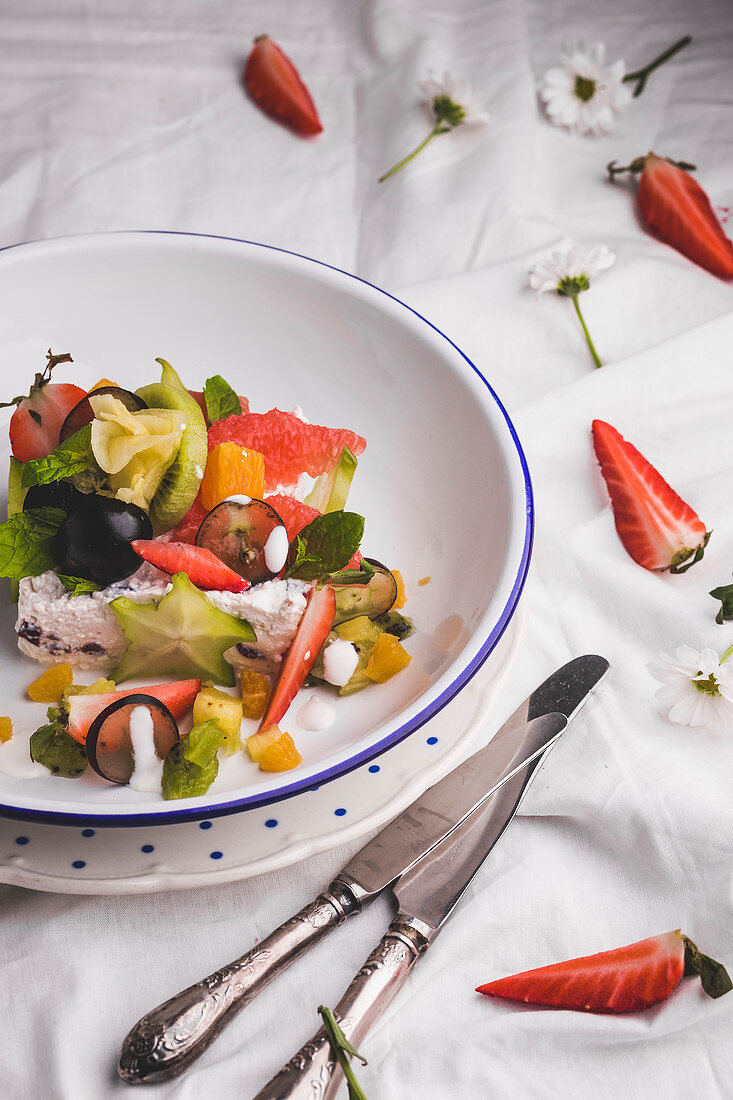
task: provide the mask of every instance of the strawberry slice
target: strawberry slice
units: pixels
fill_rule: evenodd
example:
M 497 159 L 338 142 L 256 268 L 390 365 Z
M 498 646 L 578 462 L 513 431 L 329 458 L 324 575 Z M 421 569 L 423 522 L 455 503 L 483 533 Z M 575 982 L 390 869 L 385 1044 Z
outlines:
M 250 582 L 236 573 L 209 549 L 182 542 L 166 542 L 154 540 L 133 540 L 130 545 L 139 556 L 157 568 L 171 575 L 182 572 L 186 574 L 194 585 L 202 589 L 241 592 L 250 587 Z
M 701 559 L 710 536 L 697 514 L 680 498 L 659 473 L 632 444 L 626 441 L 614 427 L 600 419 L 592 422 L 593 445 L 609 492 L 617 532 L 627 552 L 638 564 L 649 570 L 670 570 L 671 574 L 684 572 Z
M 42 373 L 37 373 L 29 394 L 0 404 L 0 407 L 17 406 L 10 420 L 9 434 L 13 456 L 21 462 L 25 462 L 46 456 L 58 446 L 61 428 L 68 414 L 86 395 L 86 391 L 75 385 L 67 383 L 54 383 L 50 381 L 53 369 L 60 363 L 74 362 L 69 354 L 53 355 L 50 348 L 47 354 L 47 365 Z
M 261 730 L 278 723 L 284 715 L 312 668 L 320 650 L 330 630 L 336 610 L 335 594 L 331 586 L 313 587 L 308 593 L 306 607 L 290 647 L 281 664 L 266 711 L 259 726 Z
M 683 162 L 677 163 L 650 153 L 645 157 L 637 158 L 626 168 L 617 168 L 614 163 L 608 166 L 612 178 L 622 172 L 640 173 L 637 200 L 643 222 L 655 235 L 713 274 L 725 279 L 733 278 L 733 243 L 726 235 L 712 208 L 708 196 L 687 169 L 694 167 Z
M 69 709 L 69 734 L 83 744 L 94 718 L 110 705 L 127 696 L 142 693 L 153 697 L 163 703 L 177 720 L 182 718 L 192 706 L 201 686 L 201 680 L 197 678 L 144 687 L 136 687 L 120 691 L 95 694 L 80 694 L 70 696 L 68 705 Z
M 254 45 L 247 59 L 244 72 L 244 85 L 251 98 L 264 112 L 302 135 L 314 135 L 320 133 L 323 128 L 312 98 L 294 65 L 278 45 L 267 35 L 260 35 L 254 39 Z
M 639 941 L 627 946 L 531 970 L 479 986 L 476 990 L 484 995 L 538 1005 L 599 1013 L 621 1013 L 639 1011 L 665 1000 L 679 984 L 684 974 L 697 973 L 707 994 L 715 998 L 729 991 L 733 986 L 724 966 L 700 953 L 688 937 L 677 930 Z

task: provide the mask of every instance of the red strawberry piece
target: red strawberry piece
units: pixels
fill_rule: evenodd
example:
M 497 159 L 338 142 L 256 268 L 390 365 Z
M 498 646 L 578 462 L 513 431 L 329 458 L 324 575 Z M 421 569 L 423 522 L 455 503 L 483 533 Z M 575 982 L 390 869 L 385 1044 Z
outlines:
M 250 587 L 250 582 L 237 574 L 209 549 L 181 542 L 168 542 L 152 540 L 133 540 L 130 545 L 139 556 L 157 568 L 171 575 L 180 572 L 185 572 L 193 584 L 202 589 L 241 592 Z
M 252 100 L 267 114 L 303 135 L 319 134 L 323 128 L 312 98 L 294 65 L 278 45 L 267 34 L 255 37 L 253 47 L 247 59 L 244 74 L 244 85 Z
M 708 196 L 687 169 L 694 167 L 683 163 L 677 164 L 650 152 L 646 157 L 637 158 L 626 168 L 608 167 L 612 177 L 619 172 L 628 171 L 640 173 L 637 200 L 643 223 L 658 237 L 710 272 L 724 279 L 733 278 L 733 243 L 726 235 L 712 208 Z
M 700 974 L 704 991 L 711 997 L 717 997 L 731 990 L 731 981 L 724 967 L 701 953 L 688 938 L 677 930 L 639 941 L 627 946 L 527 971 L 479 986 L 476 991 L 485 995 L 537 1005 L 600 1013 L 621 1013 L 639 1011 L 665 1000 L 679 984 L 684 973 Z
M 649 570 L 669 570 L 673 573 L 684 572 L 702 558 L 710 533 L 694 511 L 682 500 L 644 456 L 611 425 L 601 420 L 594 420 L 592 424 L 593 445 L 609 492 L 617 532 L 627 552 L 638 564 Z
M 333 429 L 323 426 L 306 423 L 294 414 L 273 409 L 265 413 L 250 413 L 240 416 L 231 416 L 213 425 L 208 431 L 209 448 L 226 441 L 233 441 L 262 453 L 265 460 L 266 491 L 271 491 L 279 485 L 294 486 L 303 472 L 315 477 L 334 468 L 345 445 L 357 456 L 363 453 L 367 441 L 348 429 Z
M 72 695 L 69 699 L 69 733 L 77 740 L 83 743 L 94 719 L 111 704 L 126 696 L 142 693 L 153 697 L 163 703 L 177 720 L 182 718 L 192 706 L 201 686 L 201 679 L 190 679 L 157 685 L 147 686 L 143 688 L 137 687 L 115 692 L 81 695 Z
M 282 661 L 265 714 L 259 728 L 264 729 L 279 722 L 282 718 L 310 672 L 331 628 L 336 609 L 335 594 L 332 588 L 326 585 L 312 588 L 307 595 L 307 604 L 290 647 Z
M 46 367 L 42 373 L 37 373 L 29 394 L 1 404 L 0 407 L 17 406 L 10 420 L 9 430 L 12 453 L 21 463 L 46 456 L 58 446 L 61 428 L 68 414 L 86 395 L 86 391 L 75 385 L 67 383 L 54 383 L 50 381 L 54 367 L 60 363 L 74 362 L 69 354 L 53 355 L 49 348 Z
M 296 535 L 306 526 L 321 514 L 318 510 L 291 496 L 278 494 L 267 497 L 267 502 L 277 511 L 286 528 L 289 542 L 292 542 Z M 358 568 L 362 555 L 358 549 L 344 568 Z

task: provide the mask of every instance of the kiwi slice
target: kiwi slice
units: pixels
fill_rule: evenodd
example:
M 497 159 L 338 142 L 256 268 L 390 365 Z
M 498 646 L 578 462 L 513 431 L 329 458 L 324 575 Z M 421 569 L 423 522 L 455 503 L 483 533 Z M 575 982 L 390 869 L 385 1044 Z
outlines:
M 154 383 L 135 391 L 150 409 L 160 408 L 180 411 L 186 423 L 177 455 L 166 471 L 151 503 L 149 513 L 155 535 L 166 532 L 176 525 L 189 510 L 198 493 L 208 454 L 208 440 L 205 420 L 197 402 L 188 392 L 160 383 Z

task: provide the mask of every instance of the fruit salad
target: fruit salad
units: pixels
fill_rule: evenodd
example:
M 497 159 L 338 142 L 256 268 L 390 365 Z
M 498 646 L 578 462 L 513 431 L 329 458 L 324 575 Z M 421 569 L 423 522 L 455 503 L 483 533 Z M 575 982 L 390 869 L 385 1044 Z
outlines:
M 219 374 L 207 379 L 201 391 L 187 389 L 170 363 L 158 358 L 161 378 L 132 392 L 105 378 L 88 391 L 57 379 L 55 372 L 73 358 L 50 353 L 28 394 L 5 403 L 12 407 L 7 522 L 0 524 L 0 575 L 9 579 L 18 607 L 16 631 L 21 652 L 48 667 L 27 687 L 30 699 L 48 706 L 45 722 L 30 736 L 29 753 L 38 773 L 78 779 L 91 769 L 106 781 L 175 800 L 204 794 L 217 777 L 220 759 L 240 754 L 263 773 L 290 770 L 303 761 L 296 741 L 333 723 L 333 699 L 386 681 L 406 667 L 412 658 L 402 643 L 414 630 L 403 614 L 404 590 L 400 573 L 361 553 L 364 518 L 345 508 L 350 486 L 366 443 L 356 432 L 310 424 L 299 410 L 256 412 Z M 321 685 L 298 710 L 296 737 L 285 725 L 301 687 Z M 12 716 L 0 717 L 0 762 L 13 733 Z

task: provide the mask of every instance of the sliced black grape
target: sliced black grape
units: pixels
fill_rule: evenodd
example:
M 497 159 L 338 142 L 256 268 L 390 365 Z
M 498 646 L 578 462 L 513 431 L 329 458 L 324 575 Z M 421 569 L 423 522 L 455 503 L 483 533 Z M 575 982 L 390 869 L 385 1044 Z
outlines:
M 153 718 L 153 738 L 156 754 L 163 761 L 172 747 L 180 738 L 177 722 L 167 707 L 154 697 L 141 693 L 126 696 L 112 703 L 95 718 L 88 731 L 86 742 L 86 751 L 90 766 L 103 778 L 120 786 L 128 783 L 134 770 L 134 753 L 130 732 L 130 715 L 137 706 L 145 706 Z
M 63 442 L 94 419 L 94 413 L 88 397 L 110 394 L 122 402 L 126 408 L 133 412 L 148 408 L 145 403 L 138 395 L 119 387 L 111 385 L 100 387 L 87 395 L 73 407 L 65 419 L 60 432 L 60 442 Z
M 285 557 L 277 570 L 271 570 L 267 565 L 265 549 L 269 538 L 276 528 L 286 526 L 280 516 L 267 502 L 252 498 L 248 503 L 226 500 L 209 512 L 202 522 L 196 536 L 196 544 L 209 549 L 236 572 L 254 584 L 269 580 L 278 575 L 285 563 Z M 287 547 L 287 536 L 285 532 L 285 544 Z

